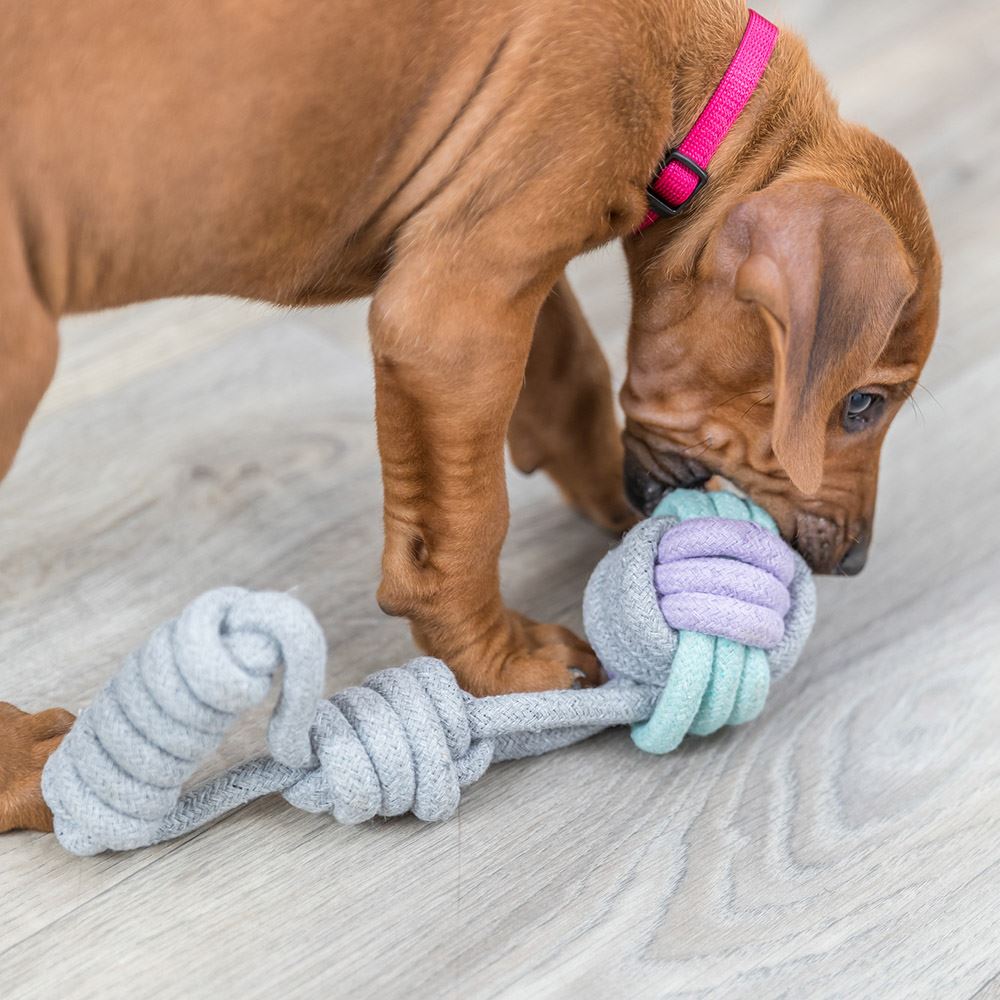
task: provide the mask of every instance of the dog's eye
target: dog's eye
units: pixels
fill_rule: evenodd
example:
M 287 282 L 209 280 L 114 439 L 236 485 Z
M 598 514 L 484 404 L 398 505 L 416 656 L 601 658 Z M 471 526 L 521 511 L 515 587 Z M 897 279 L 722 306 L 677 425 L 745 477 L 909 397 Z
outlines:
M 875 403 L 877 397 L 871 393 L 858 391 L 851 394 L 848 399 L 847 408 L 848 415 L 853 416 L 858 416 L 871 408 Z
M 871 425 L 880 415 L 884 402 L 884 397 L 877 393 L 860 390 L 851 393 L 845 401 L 843 423 L 845 428 L 849 431 L 859 431 Z

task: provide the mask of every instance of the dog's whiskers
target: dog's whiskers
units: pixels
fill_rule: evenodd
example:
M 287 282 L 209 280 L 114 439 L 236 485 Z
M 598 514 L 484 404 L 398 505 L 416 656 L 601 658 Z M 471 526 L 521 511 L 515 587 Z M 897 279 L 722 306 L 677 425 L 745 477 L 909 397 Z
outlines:
M 708 436 L 696 444 L 685 448 L 683 452 L 684 456 L 698 460 L 705 452 L 711 448 L 712 441 L 711 436 Z M 691 455 L 692 451 L 697 448 L 700 449 L 697 454 Z
M 744 396 L 749 395 L 758 391 L 757 389 L 750 389 L 735 394 L 729 397 L 718 405 L 716 409 L 723 407 L 734 400 Z
M 760 405 L 771 398 L 771 393 L 767 392 L 762 395 L 756 400 L 743 412 L 742 416 L 746 417 L 756 406 Z
M 924 391 L 941 410 L 944 410 L 944 407 L 931 390 L 921 382 L 917 381 L 915 384 L 915 389 L 918 388 Z

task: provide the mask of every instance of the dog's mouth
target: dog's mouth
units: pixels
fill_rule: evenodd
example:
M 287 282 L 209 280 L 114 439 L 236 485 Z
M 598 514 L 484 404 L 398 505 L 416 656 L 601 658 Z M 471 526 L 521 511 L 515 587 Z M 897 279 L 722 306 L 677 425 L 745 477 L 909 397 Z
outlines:
M 631 435 L 626 435 L 626 451 L 624 467 L 624 486 L 629 501 L 636 510 L 645 517 L 651 516 L 662 498 L 675 489 L 703 487 L 714 479 L 722 486 L 742 495 L 747 495 L 736 484 L 700 461 L 675 451 L 654 449 Z M 832 518 L 806 512 L 799 512 L 794 515 L 793 527 L 785 533 L 786 540 L 796 548 L 815 572 L 823 574 L 855 575 L 864 567 L 870 538 L 866 533 L 853 538 L 845 550 L 844 532 Z
M 637 449 L 630 442 L 626 452 L 624 468 L 624 484 L 627 497 L 635 509 L 644 516 L 650 516 L 663 496 L 674 489 L 699 487 L 704 485 L 715 473 L 701 462 L 674 452 L 659 452 L 655 455 L 643 445 L 638 446 L 648 457 L 648 461 L 643 461 L 637 453 Z

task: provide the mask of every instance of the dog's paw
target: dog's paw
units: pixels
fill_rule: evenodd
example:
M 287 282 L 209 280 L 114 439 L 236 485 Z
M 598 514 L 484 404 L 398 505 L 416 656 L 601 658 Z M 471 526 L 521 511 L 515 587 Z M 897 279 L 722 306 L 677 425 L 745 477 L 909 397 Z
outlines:
M 558 625 L 537 623 L 515 612 L 509 612 L 511 628 L 507 646 L 500 650 L 470 650 L 466 661 L 451 665 L 463 687 L 478 696 L 597 686 L 606 679 L 598 660 L 589 645 L 568 629 Z
M 0 833 L 18 829 L 52 831 L 52 815 L 41 795 L 41 778 L 44 765 L 75 721 L 74 716 L 63 709 L 55 708 L 35 714 L 26 713 L 7 703 L 0 701 Z

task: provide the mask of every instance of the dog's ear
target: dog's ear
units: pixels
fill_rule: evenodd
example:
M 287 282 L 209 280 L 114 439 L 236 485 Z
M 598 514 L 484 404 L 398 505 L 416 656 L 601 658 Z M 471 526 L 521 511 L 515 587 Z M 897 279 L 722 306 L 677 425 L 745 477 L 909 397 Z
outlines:
M 747 198 L 731 211 L 721 233 L 721 264 L 733 281 L 736 298 L 757 307 L 769 332 L 774 354 L 774 417 L 771 447 L 796 487 L 804 494 L 815 494 L 822 480 L 827 428 L 834 408 L 854 389 L 882 353 L 903 306 L 916 287 L 914 277 L 900 239 L 882 215 L 862 199 L 821 182 L 780 182 Z

